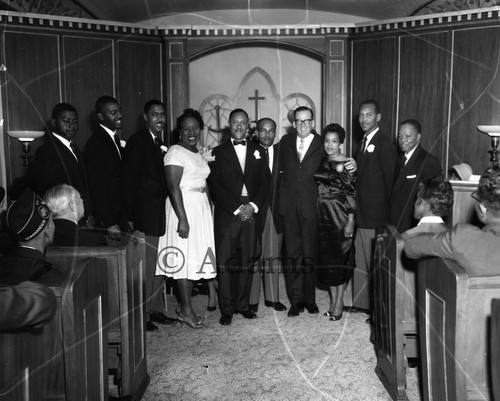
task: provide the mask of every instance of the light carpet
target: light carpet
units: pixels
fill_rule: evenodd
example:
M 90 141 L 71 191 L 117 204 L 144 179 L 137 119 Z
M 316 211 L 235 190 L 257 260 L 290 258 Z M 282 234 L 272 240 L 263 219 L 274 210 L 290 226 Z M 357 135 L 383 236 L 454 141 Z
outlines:
M 363 313 L 344 313 L 341 321 L 331 322 L 323 314 L 329 307 L 328 293 L 317 289 L 317 302 L 320 314 L 310 315 L 306 311 L 298 317 L 288 318 L 286 312 L 277 312 L 265 306 L 262 296 L 257 319 L 251 321 L 235 314 L 231 326 L 221 326 L 218 322 L 221 311 L 206 312 L 207 296 L 199 295 L 192 298 L 195 311 L 205 317 L 206 328 L 197 330 L 178 324 L 160 327 L 160 331 L 147 333 L 147 346 L 148 370 L 151 380 L 143 398 L 144 401 L 247 400 L 293 400 L 384 401 L 391 399 L 375 373 L 376 359 L 374 348 L 369 340 L 370 328 Z M 410 401 L 421 401 L 418 379 L 418 369 L 408 369 L 407 379 L 408 383 L 407 396 Z M 168 296 L 169 316 L 174 316 L 176 302 L 174 296 Z M 284 288 L 281 280 L 281 301 L 288 306 Z M 349 287 L 345 294 L 346 304 L 350 304 L 351 293 Z

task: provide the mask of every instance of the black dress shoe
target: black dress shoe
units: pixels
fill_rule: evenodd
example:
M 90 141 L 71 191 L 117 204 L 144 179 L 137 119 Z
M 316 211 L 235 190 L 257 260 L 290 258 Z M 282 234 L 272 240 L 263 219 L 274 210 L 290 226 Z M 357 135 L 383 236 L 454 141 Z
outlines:
M 313 303 L 315 304 L 306 304 L 305 307 L 310 314 L 315 314 L 319 313 L 319 309 L 317 305 L 317 304 Z
M 131 395 L 119 396 L 110 396 L 112 395 L 108 396 L 108 401 L 130 401 L 132 400 L 132 396 Z
M 238 311 L 234 312 L 237 313 L 241 314 L 244 318 L 249 319 L 253 319 L 257 318 L 257 316 L 254 311 L 249 310 L 247 311 Z
M 177 320 L 166 316 L 162 313 L 158 312 L 151 312 L 149 316 L 150 320 L 160 324 L 172 324 L 177 321 Z
M 154 323 L 149 320 L 146 323 L 145 327 L 147 332 L 157 331 L 158 329 L 158 328 Z
M 220 324 L 223 325 L 230 325 L 232 321 L 232 316 L 228 314 L 223 314 L 225 315 L 222 315 L 219 321 Z
M 257 312 L 258 310 L 258 304 L 250 304 L 249 306 L 249 310 L 253 312 Z
M 304 309 L 303 308 L 298 306 L 299 305 L 292 305 L 289 310 L 287 315 L 289 316 L 287 317 L 294 317 L 299 316 L 300 313 L 304 311 Z
M 265 304 L 265 306 L 274 308 L 277 311 L 284 311 L 287 309 L 285 305 L 278 301 L 278 302 L 267 301 L 266 299 Z

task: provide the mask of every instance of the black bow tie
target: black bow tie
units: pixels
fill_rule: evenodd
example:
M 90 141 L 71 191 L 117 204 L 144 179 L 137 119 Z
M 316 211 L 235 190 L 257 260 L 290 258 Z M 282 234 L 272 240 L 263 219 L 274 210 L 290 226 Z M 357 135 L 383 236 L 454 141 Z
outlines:
M 242 145 L 245 146 L 246 144 L 246 140 L 233 140 L 233 144 L 234 146 L 238 145 Z

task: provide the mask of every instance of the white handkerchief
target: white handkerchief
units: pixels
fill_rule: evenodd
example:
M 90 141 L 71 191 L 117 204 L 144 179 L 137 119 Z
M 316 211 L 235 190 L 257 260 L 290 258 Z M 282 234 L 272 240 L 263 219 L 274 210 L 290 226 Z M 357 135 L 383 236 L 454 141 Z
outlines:
M 410 175 L 405 178 L 409 179 L 413 179 L 416 178 L 416 175 Z

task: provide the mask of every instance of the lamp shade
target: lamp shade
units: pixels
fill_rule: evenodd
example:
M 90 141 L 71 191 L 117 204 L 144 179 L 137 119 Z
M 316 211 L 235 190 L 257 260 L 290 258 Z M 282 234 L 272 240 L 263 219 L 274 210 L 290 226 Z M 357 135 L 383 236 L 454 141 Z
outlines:
M 24 142 L 24 141 L 29 142 L 33 141 L 33 140 L 41 137 L 46 133 L 43 131 L 14 131 L 10 130 L 6 132 L 8 133 L 8 135 L 21 141 Z
M 477 127 L 478 131 L 479 131 L 488 135 L 491 137 L 495 137 L 500 136 L 500 126 L 498 125 L 478 125 Z

